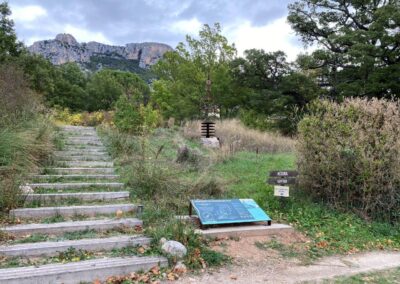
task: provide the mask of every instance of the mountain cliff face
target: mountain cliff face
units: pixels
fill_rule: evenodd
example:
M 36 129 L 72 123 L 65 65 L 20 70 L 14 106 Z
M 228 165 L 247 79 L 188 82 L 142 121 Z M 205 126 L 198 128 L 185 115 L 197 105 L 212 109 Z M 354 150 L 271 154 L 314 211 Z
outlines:
M 72 35 L 68 34 L 58 34 L 54 40 L 45 40 L 36 42 L 27 49 L 34 54 L 40 54 L 49 59 L 54 64 L 58 65 L 70 62 L 76 62 L 90 69 L 99 69 L 105 65 L 112 63 L 118 62 L 126 67 L 130 63 L 135 64 L 140 68 L 146 68 L 156 63 L 162 57 L 165 52 L 172 50 L 169 45 L 158 43 L 129 43 L 124 46 L 115 46 L 103 44 L 95 42 L 82 43 L 78 43 Z M 128 67 L 124 69 L 130 69 Z

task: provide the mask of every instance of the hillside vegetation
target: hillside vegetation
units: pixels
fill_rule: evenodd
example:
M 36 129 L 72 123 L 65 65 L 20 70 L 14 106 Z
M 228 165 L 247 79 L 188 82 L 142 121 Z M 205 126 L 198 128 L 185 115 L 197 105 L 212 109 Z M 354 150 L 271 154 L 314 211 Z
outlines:
M 60 141 L 53 135 L 53 122 L 95 126 L 118 166 L 117 170 L 129 190 L 131 201 L 144 204 L 145 233 L 154 239 L 149 253 L 160 253 L 159 240 L 163 237 L 180 241 L 189 248 L 185 261 L 189 267 L 198 269 L 227 262 L 229 258 L 210 249 L 207 241 L 194 232 L 196 227 L 176 219 L 176 215 L 188 214 L 188 199 L 201 198 L 253 198 L 275 221 L 291 224 L 306 236 L 307 242 L 291 246 L 274 242 L 258 245 L 262 248 L 276 248 L 307 263 L 322 255 L 380 249 L 400 250 L 399 214 L 400 210 L 399 137 L 400 49 L 398 33 L 400 9 L 398 1 L 378 1 L 298 0 L 289 5 L 289 23 L 305 44 L 320 43 L 312 54 L 302 55 L 290 63 L 283 51 L 268 52 L 257 49 L 246 50 L 242 56 L 237 56 L 236 46 L 223 36 L 221 24 L 203 25 L 197 37 L 189 36 L 173 50 L 166 53 L 145 75 L 154 74 L 157 78 L 150 83 L 135 73 L 137 61 L 131 65 L 117 59 L 97 57 L 87 66 L 93 69 L 99 65 L 120 68 L 124 70 L 101 69 L 95 72 L 86 72 L 73 62 L 55 66 L 45 58 L 31 54 L 17 38 L 7 2 L 0 4 L 0 205 L 2 216 L 23 202 L 21 184 L 25 176 L 36 171 Z M 283 200 L 273 196 L 273 187 L 265 183 L 270 170 L 299 170 L 299 185 L 290 191 L 290 198 Z M 222 147 L 211 149 L 200 144 L 200 122 L 206 119 L 214 119 Z M 209 113 L 219 114 L 219 118 L 209 117 Z M 178 158 L 178 149 L 185 153 Z

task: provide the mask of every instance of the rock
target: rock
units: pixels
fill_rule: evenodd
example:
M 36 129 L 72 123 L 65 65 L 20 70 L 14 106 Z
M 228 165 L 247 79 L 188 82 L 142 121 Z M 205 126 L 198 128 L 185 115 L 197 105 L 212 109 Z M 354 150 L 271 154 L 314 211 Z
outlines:
M 212 138 L 201 138 L 201 141 L 204 146 L 212 148 L 218 148 L 220 147 L 220 143 L 218 138 L 214 137 L 210 137 Z
M 159 242 L 160 242 L 160 245 L 164 245 L 167 241 L 167 239 L 163 237 L 162 237 Z
M 176 265 L 174 266 L 173 271 L 173 272 L 178 274 L 181 275 L 187 272 L 187 268 L 185 264 L 181 261 L 178 261 Z
M 170 241 L 165 242 L 162 246 L 162 251 L 172 256 L 179 257 L 177 258 L 182 258 L 187 254 L 187 250 L 185 246 L 182 243 L 175 241 L 170 240 Z
M 34 193 L 34 190 L 28 185 L 22 185 L 24 186 L 20 186 L 19 188 L 23 194 L 30 194 Z
M 94 42 L 82 43 L 78 43 L 72 35 L 68 34 L 58 34 L 55 39 L 39 41 L 28 47 L 28 50 L 32 53 L 41 55 L 48 59 L 55 65 L 60 65 L 69 62 L 86 63 L 90 62 L 91 56 L 98 56 L 129 60 L 139 60 L 139 67 L 146 68 L 156 63 L 163 56 L 165 52 L 173 50 L 172 48 L 166 44 L 150 42 L 142 43 L 129 43 L 124 46 L 115 46 Z
M 65 33 L 63 34 L 58 34 L 55 39 L 63 43 L 70 45 L 78 45 L 78 43 L 75 38 L 71 35 L 69 34 L 65 34 Z
M 181 146 L 180 146 L 178 150 L 176 162 L 181 163 L 183 163 L 189 160 L 189 157 L 190 155 L 188 147 L 185 145 Z

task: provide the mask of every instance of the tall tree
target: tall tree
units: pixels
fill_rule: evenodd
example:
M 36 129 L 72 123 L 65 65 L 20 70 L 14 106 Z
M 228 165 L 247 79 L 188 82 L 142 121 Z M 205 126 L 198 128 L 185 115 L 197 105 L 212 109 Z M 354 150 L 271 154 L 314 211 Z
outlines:
M 296 72 L 287 61 L 285 53 L 281 51 L 271 52 L 266 52 L 262 50 L 251 49 L 244 52 L 245 57 L 234 60 L 231 65 L 231 71 L 235 80 L 236 86 L 241 87 L 246 96 L 246 100 L 242 103 L 242 118 L 247 125 L 264 129 L 268 129 L 275 128 L 286 134 L 294 133 L 296 129 L 296 121 L 292 121 L 294 112 L 296 109 L 300 110 L 309 102 L 318 96 L 319 92 L 318 86 L 309 78 L 306 75 Z
M 85 89 L 86 88 L 87 78 L 85 73 L 83 73 L 79 66 L 75 63 L 67 63 L 60 66 L 56 69 L 56 76 L 55 81 L 54 92 L 50 94 L 47 98 L 48 102 L 52 105 L 55 105 L 63 107 L 67 107 L 74 111 L 78 110 L 79 111 L 88 109 L 89 98 Z
M 89 97 L 89 101 L 90 101 L 88 109 L 89 111 L 104 109 L 111 109 L 116 101 L 123 95 L 127 97 L 130 102 L 136 102 L 137 105 L 144 104 L 148 101 L 150 90 L 148 86 L 138 75 L 129 72 L 105 69 L 94 74 L 90 79 L 87 85 L 87 90 Z
M 231 98 L 235 96 L 233 89 L 224 87 L 230 86 L 229 62 L 236 56 L 236 50 L 234 45 L 230 45 L 227 40 L 221 33 L 221 26 L 217 23 L 212 27 L 206 25 L 200 30 L 198 39 L 190 36 L 186 36 L 186 43 L 181 43 L 177 46 L 176 50 L 165 54 L 163 59 L 156 64 L 153 69 L 160 80 L 154 84 L 154 96 L 160 106 L 162 111 L 165 116 L 173 116 L 179 119 L 199 117 L 201 115 L 200 108 L 207 96 L 206 85 L 207 80 L 211 81 L 209 86 L 213 99 L 213 103 L 218 105 L 224 114 L 228 114 L 234 107 Z
M 9 57 L 14 57 L 20 54 L 22 47 L 22 43 L 18 42 L 16 34 L 14 30 L 14 22 L 8 17 L 11 15 L 11 11 L 9 7 L 7 2 L 2 2 L 4 3 L 0 3 L 0 63 L 5 61 Z
M 389 97 L 400 94 L 400 80 L 398 75 L 400 71 L 400 2 L 396 0 L 301 0 L 289 5 L 289 13 L 288 20 L 292 27 L 301 37 L 304 43 L 309 44 L 317 43 L 323 50 L 315 52 L 308 68 L 319 69 L 323 75 L 321 79 L 327 86 L 331 96 L 364 96 Z

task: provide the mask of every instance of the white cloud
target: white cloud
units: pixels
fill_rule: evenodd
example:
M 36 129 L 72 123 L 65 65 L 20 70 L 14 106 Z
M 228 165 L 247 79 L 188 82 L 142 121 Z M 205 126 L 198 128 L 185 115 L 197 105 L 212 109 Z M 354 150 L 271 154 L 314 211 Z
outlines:
M 113 43 L 102 34 L 104 33 L 98 32 L 94 32 L 78 27 L 68 24 L 62 28 L 62 32 L 64 33 L 68 33 L 74 36 L 78 42 L 85 42 L 94 41 L 107 44 L 111 44 Z
M 306 51 L 296 37 L 296 36 L 290 26 L 286 21 L 286 17 L 282 17 L 264 26 L 252 26 L 249 21 L 242 22 L 235 25 L 231 25 L 224 29 L 224 34 L 226 35 L 230 42 L 234 42 L 238 50 L 239 55 L 243 55 L 244 50 L 253 48 L 258 49 L 263 49 L 269 52 L 280 50 L 285 52 L 289 61 L 295 60 L 298 54 Z
M 30 5 L 26 6 L 11 6 L 12 12 L 11 18 L 17 23 L 22 22 L 31 22 L 41 17 L 47 16 L 47 12 L 43 7 L 36 5 Z
M 170 30 L 175 33 L 187 35 L 185 34 L 196 35 L 197 35 L 202 26 L 202 23 L 195 17 L 189 20 L 182 20 L 171 23 Z

